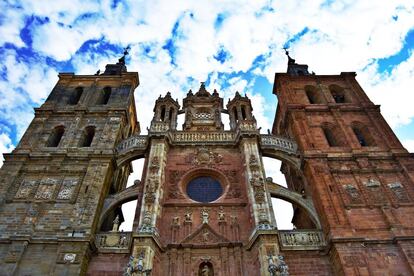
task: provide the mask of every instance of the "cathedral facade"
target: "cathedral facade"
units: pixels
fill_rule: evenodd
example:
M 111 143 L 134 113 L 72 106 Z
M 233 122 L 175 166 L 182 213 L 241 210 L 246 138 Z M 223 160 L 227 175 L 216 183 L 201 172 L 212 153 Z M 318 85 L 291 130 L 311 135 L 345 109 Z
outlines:
M 287 73 L 276 73 L 273 92 L 279 98 L 272 131 L 266 134 L 260 134 L 249 98 L 238 93 L 225 105 L 217 90 L 208 92 L 203 82 L 196 92 L 189 90 L 181 105 L 169 92 L 155 100 L 153 119 L 146 135 L 142 135 L 136 112 L 134 92 L 139 85 L 138 73 L 127 71 L 123 57 L 115 64 L 108 64 L 104 73 L 92 75 L 59 74 L 59 80 L 43 105 L 35 110 L 35 117 L 14 151 L 4 155 L 5 161 L 0 173 L 0 275 L 196 275 L 200 276 L 229 275 L 414 275 L 414 158 L 401 144 L 380 113 L 380 107 L 372 103 L 355 79 L 355 73 L 342 73 L 338 75 L 317 75 L 308 73 L 307 66 L 298 64 L 289 56 Z M 292 230 L 278 230 L 274 212 L 285 212 L 272 207 L 271 197 L 283 199 L 292 203 L 294 210 Z M 281 186 L 265 175 L 263 156 L 282 160 L 281 169 L 286 178 L 287 187 Z M 124 220 L 121 205 L 131 200 L 137 200 L 133 229 L 129 232 L 120 231 L 119 226 Z M 131 161 L 144 158 L 143 177 L 127 187 L 127 179 L 132 170 Z M 229 130 L 225 130 L 222 120 L 222 113 L 229 117 Z M 177 127 L 179 114 L 185 117 L 181 131 Z

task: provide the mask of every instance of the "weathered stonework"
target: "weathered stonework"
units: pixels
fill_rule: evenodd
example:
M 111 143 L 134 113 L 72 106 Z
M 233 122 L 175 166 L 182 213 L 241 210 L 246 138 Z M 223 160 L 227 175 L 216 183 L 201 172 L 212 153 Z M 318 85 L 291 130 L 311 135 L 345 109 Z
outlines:
M 117 64 L 109 64 L 103 74 L 82 76 L 66 73 L 60 74 L 58 82 L 45 103 L 35 110 L 35 117 L 15 150 L 6 156 L 0 175 L 0 275 L 359 275 L 412 275 L 414 271 L 414 159 L 402 146 L 380 114 L 378 107 L 371 102 L 356 81 L 353 73 L 330 76 L 309 75 L 306 65 L 299 65 L 289 57 L 287 74 L 276 74 L 274 92 L 279 100 L 272 133 L 259 134 L 249 98 L 237 92 L 225 107 L 217 91 L 208 92 L 203 82 L 196 93 L 189 91 L 181 106 L 169 93 L 156 99 L 153 119 L 146 135 L 141 135 L 136 115 L 133 91 L 139 85 L 138 74 L 126 72 L 123 56 Z M 278 230 L 270 197 L 280 198 L 293 203 L 295 230 Z M 262 160 L 264 156 L 281 160 L 288 187 L 282 187 L 266 177 Z M 123 219 L 121 204 L 133 200 L 138 200 L 132 232 L 118 231 Z M 126 188 L 127 179 L 132 170 L 130 161 L 145 158 L 142 178 Z M 229 114 L 231 130 L 224 130 L 221 113 Z M 183 130 L 177 130 L 177 117 L 180 113 L 185 115 Z

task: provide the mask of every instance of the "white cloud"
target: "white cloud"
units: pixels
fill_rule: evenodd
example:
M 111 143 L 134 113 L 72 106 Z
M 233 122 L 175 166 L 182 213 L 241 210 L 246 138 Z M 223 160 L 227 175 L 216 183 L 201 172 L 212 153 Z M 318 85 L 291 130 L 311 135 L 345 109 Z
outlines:
M 9 136 L 8 136 L 4 133 L 0 133 L 0 153 L 9 153 L 14 149 L 14 145 L 13 145 L 11 140 Z M 0 161 L 0 168 L 3 164 L 3 160 L 4 162 L 3 156 L 1 156 Z
M 410 152 L 414 152 L 414 139 L 405 139 L 407 140 L 403 140 L 401 141 L 404 147 Z

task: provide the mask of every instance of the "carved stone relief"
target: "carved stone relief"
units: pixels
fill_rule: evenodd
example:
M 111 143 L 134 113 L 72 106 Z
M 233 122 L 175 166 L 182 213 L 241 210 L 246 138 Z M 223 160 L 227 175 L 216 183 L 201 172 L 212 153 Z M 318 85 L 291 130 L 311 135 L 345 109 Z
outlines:
M 358 188 L 353 185 L 349 184 L 343 185 L 343 187 L 345 191 L 350 204 L 363 204 L 364 202 L 362 197 L 358 189 Z
M 55 188 L 58 181 L 56 179 L 50 178 L 46 178 L 42 180 L 39 186 L 35 195 L 35 199 L 40 199 L 45 200 L 52 199 Z
M 382 204 L 386 203 L 386 199 L 383 192 L 381 188 L 381 185 L 379 181 L 371 178 L 367 181 L 363 183 L 366 188 L 366 190 L 372 203 L 377 204 Z
M 396 183 L 391 183 L 387 184 L 388 188 L 392 191 L 395 198 L 400 202 L 409 202 L 410 200 L 407 193 L 404 188 L 402 184 L 398 182 L 394 182 Z
M 150 204 L 154 203 L 155 201 L 156 195 L 155 195 L 159 185 L 158 180 L 159 179 L 153 179 L 149 178 L 146 182 L 147 182 L 145 193 L 145 203 Z
M 58 194 L 57 199 L 67 200 L 71 199 L 71 198 L 78 183 L 78 179 L 68 178 L 66 179 L 64 179 L 60 190 Z
M 15 196 L 16 199 L 24 199 L 29 197 L 32 191 L 35 186 L 37 181 L 35 180 L 30 180 L 24 179 L 21 184 Z
M 195 153 L 191 154 L 187 157 L 187 162 L 195 166 L 210 165 L 221 164 L 223 160 L 223 156 L 219 154 L 212 151 L 207 148 L 203 147 L 201 147 L 197 149 Z
M 176 170 L 170 170 L 169 173 L 169 179 L 168 194 L 168 198 L 177 199 L 185 198 L 184 197 L 178 188 L 178 184 L 180 179 L 185 172 L 184 171 Z

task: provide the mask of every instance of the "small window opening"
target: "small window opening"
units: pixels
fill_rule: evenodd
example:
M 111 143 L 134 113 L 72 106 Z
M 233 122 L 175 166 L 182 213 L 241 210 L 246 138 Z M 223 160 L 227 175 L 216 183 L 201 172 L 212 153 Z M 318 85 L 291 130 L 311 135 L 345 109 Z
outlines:
M 347 97 L 343 88 L 336 85 L 332 85 L 328 87 L 330 88 L 329 89 L 333 98 L 336 103 L 345 103 L 349 102 L 349 99 Z
M 105 87 L 101 93 L 101 94 L 98 100 L 97 104 L 100 105 L 104 105 L 108 104 L 111 94 L 112 91 L 111 87 Z
M 161 112 L 160 117 L 161 121 L 164 121 L 165 119 L 166 109 L 164 105 L 161 109 Z
M 172 121 L 172 117 L 174 110 L 175 109 L 170 109 L 169 112 L 169 121 Z
M 85 128 L 82 134 L 82 136 L 80 140 L 79 146 L 82 147 L 90 147 L 94 137 L 95 133 L 95 127 L 91 126 L 89 126 Z
M 54 128 L 47 142 L 47 146 L 50 147 L 58 147 L 59 144 L 61 140 L 65 130 L 63 126 L 58 126 Z
M 324 127 L 323 130 L 324 134 L 329 146 L 332 147 L 339 146 L 339 144 L 334 135 L 331 129 L 326 127 Z
M 242 119 L 245 120 L 247 119 L 245 108 L 243 105 L 241 108 Z
M 355 135 L 359 143 L 362 147 L 370 146 L 374 146 L 375 144 L 375 143 L 367 128 L 366 127 L 362 127 L 354 126 L 352 128 Z
M 234 119 L 237 124 L 238 120 L 238 119 L 236 107 L 233 108 L 233 113 Z
M 305 92 L 307 97 L 310 104 L 320 104 L 324 103 L 324 100 L 322 98 L 322 97 L 317 89 L 313 86 L 307 85 L 309 86 L 305 86 Z
M 79 101 L 81 97 L 83 92 L 83 88 L 81 87 L 77 87 L 73 92 L 70 98 L 69 97 L 69 101 L 68 104 L 70 105 L 74 105 L 78 104 Z

